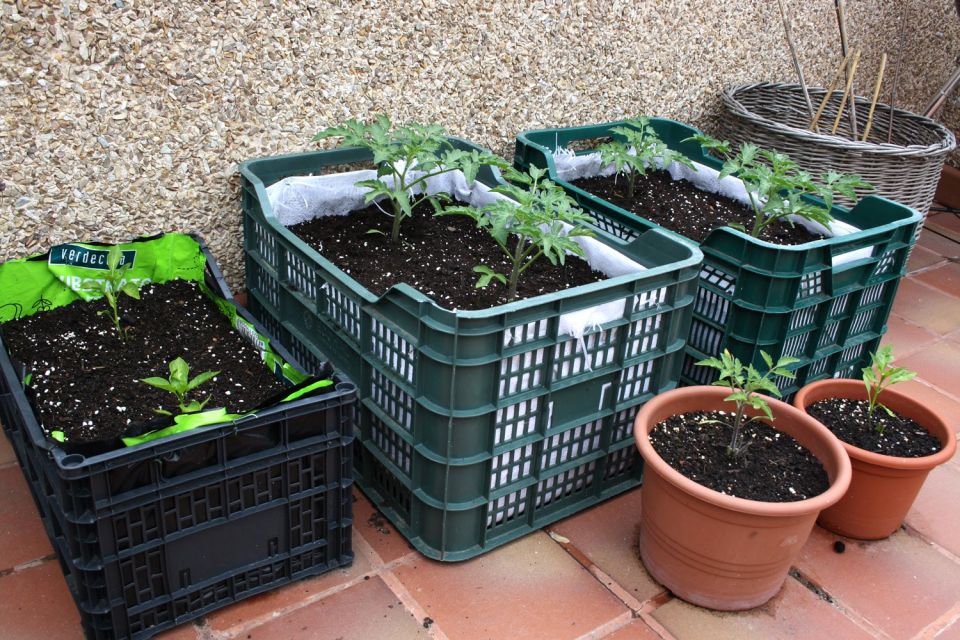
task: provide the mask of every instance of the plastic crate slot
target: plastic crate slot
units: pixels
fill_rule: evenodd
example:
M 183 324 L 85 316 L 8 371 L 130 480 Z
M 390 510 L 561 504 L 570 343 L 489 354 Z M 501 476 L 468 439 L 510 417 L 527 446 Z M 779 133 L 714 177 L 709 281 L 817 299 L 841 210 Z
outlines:
M 640 356 L 650 351 L 656 350 L 660 345 L 660 334 L 664 318 L 663 314 L 653 315 L 636 321 L 630 325 L 627 341 L 626 357 L 631 358 Z
M 718 289 L 724 293 L 732 296 L 736 289 L 736 277 L 728 273 L 713 265 L 705 264 L 701 268 L 700 279 Z
M 625 440 L 632 438 L 633 430 L 633 421 L 638 410 L 637 406 L 632 408 L 620 410 L 611 418 L 612 422 L 610 432 L 610 445 L 613 446 Z
M 554 502 L 570 497 L 583 491 L 592 484 L 596 467 L 596 461 L 592 461 L 540 481 L 536 486 L 536 494 L 535 509 L 543 508 Z
M 371 327 L 371 345 L 373 354 L 385 365 L 410 384 L 414 384 L 414 368 L 415 350 L 411 344 L 378 320 L 372 318 Z
M 163 560 L 163 549 L 155 548 L 120 560 L 118 564 L 121 579 L 124 585 L 123 598 L 127 606 L 132 606 L 148 602 L 155 598 L 166 594 L 166 589 L 164 584 L 165 568 Z
M 377 447 L 395 466 L 403 471 L 409 479 L 411 473 L 413 450 L 412 446 L 377 417 L 371 414 L 370 419 L 372 440 Z
M 846 312 L 850 298 L 850 294 L 846 294 L 834 299 L 831 305 L 829 316 L 831 318 L 835 318 Z
M 704 353 L 711 355 L 718 355 L 720 352 L 723 335 L 721 331 L 695 318 L 691 323 L 691 327 L 688 339 L 689 345 Z
M 694 316 L 700 316 L 721 325 L 725 325 L 729 314 L 730 306 L 730 300 L 724 296 L 703 287 L 698 289 L 694 304 Z
M 558 343 L 554 348 L 554 356 L 552 374 L 552 380 L 558 381 L 606 366 L 615 360 L 616 356 L 617 334 L 617 327 L 588 334 L 579 339 L 574 338 Z
M 617 395 L 617 403 L 624 403 L 651 392 L 655 360 L 649 360 L 621 369 Z
M 812 329 L 816 327 L 816 319 L 820 304 L 811 306 L 795 310 L 790 316 L 788 327 L 788 331 L 795 331 L 799 329 Z
M 588 455 L 601 447 L 602 419 L 599 419 L 567 430 L 546 439 L 543 444 L 540 462 L 541 471 L 565 464 L 571 461 Z
M 888 283 L 881 283 L 866 288 L 861 297 L 861 306 L 874 304 L 882 302 L 885 291 Z
M 891 272 L 896 262 L 897 250 L 889 251 L 882 254 L 877 264 L 874 274 L 877 275 L 882 275 Z
M 662 287 L 657 289 L 640 293 L 635 297 L 632 309 L 632 313 L 638 313 L 653 308 L 657 308 L 666 303 L 667 299 L 668 287 Z
M 549 325 L 547 319 L 542 319 L 503 330 L 503 347 L 518 346 L 550 337 L 549 336 Z
M 273 306 L 274 309 L 280 309 L 280 288 L 276 279 L 270 274 L 256 261 L 248 261 L 248 264 L 252 266 L 252 269 L 248 269 L 248 287 L 251 282 L 253 290 L 266 299 L 267 303 Z M 271 335 L 277 335 L 276 332 Z
M 378 407 L 398 424 L 409 432 L 412 432 L 413 426 L 414 404 L 413 398 L 378 369 L 372 369 L 370 388 L 371 397 Z
M 357 344 L 360 340 L 360 308 L 358 303 L 350 297 L 344 294 L 340 288 L 333 285 L 328 280 L 321 286 L 322 298 L 319 308 L 338 326 L 346 333 L 353 338 Z
M 626 241 L 630 241 L 638 237 L 638 233 L 629 227 L 606 216 L 601 215 L 596 212 L 591 212 L 594 224 L 601 229 L 613 235 Z
M 276 271 L 278 267 L 278 253 L 276 245 L 276 238 L 274 233 L 266 229 L 258 222 L 252 219 L 248 216 L 249 229 L 252 233 L 253 237 L 252 245 L 259 255 Z
M 880 310 L 873 308 L 857 313 L 852 319 L 849 331 L 849 337 L 856 337 L 867 331 L 871 328 L 876 317 Z
M 328 495 L 325 491 L 294 502 L 290 504 L 290 545 L 293 549 L 325 540 L 329 534 L 327 513 L 328 505 Z M 275 547 L 270 555 L 277 555 Z
M 497 526 L 501 526 L 523 515 L 526 511 L 527 503 L 528 489 L 524 488 L 496 499 L 487 504 L 487 521 L 486 526 L 488 530 Z
M 822 271 L 816 271 L 803 274 L 800 279 L 800 288 L 798 294 L 798 300 L 815 296 L 823 293 L 823 280 Z
M 824 357 L 812 362 L 808 370 L 808 377 L 818 376 L 824 373 L 827 369 L 829 365 L 830 357 Z
M 499 396 L 504 397 L 519 394 L 541 386 L 543 379 L 543 371 L 545 364 L 545 349 L 540 349 L 521 353 L 501 360 L 499 379 Z
M 537 426 L 538 412 L 540 405 L 540 397 L 536 397 L 498 409 L 496 413 L 496 423 L 494 429 L 494 447 L 537 433 Z
M 375 490 L 381 495 L 385 502 L 396 510 L 404 521 L 410 520 L 411 493 L 386 467 L 370 455 L 369 463 L 372 473 L 372 484 Z
M 810 334 L 809 332 L 800 334 L 787 338 L 784 343 L 781 356 L 788 357 L 794 357 L 801 356 L 805 351 L 809 342 Z
M 492 458 L 491 463 L 491 470 L 489 488 L 494 490 L 531 477 L 534 470 L 534 464 L 535 454 L 533 445 L 528 445 L 504 452 Z
M 830 346 L 836 345 L 838 341 L 840 322 L 833 322 L 825 326 L 818 342 L 818 349 Z
M 315 273 L 312 267 L 303 259 L 297 254 L 293 252 L 288 252 L 286 262 L 287 270 L 286 279 L 313 303 L 317 303 L 317 291 L 315 281 Z
M 605 463 L 604 480 L 607 481 L 619 478 L 630 474 L 635 466 L 639 461 L 639 455 L 635 447 L 627 446 L 610 453 L 606 458 Z

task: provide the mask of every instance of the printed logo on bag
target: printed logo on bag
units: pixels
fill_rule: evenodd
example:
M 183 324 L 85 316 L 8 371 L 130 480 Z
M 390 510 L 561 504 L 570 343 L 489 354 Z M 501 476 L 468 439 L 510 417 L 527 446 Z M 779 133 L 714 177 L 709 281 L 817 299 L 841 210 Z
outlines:
M 94 249 L 72 244 L 54 246 L 50 251 L 48 263 L 52 265 L 59 265 L 104 270 L 108 270 L 107 261 L 109 250 Z M 137 250 L 123 250 L 120 266 L 134 265 Z

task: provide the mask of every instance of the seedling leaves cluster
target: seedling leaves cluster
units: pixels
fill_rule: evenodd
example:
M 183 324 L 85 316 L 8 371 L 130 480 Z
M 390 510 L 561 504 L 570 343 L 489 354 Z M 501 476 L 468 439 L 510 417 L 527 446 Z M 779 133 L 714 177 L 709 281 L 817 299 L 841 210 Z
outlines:
M 102 278 L 92 280 L 85 285 L 86 289 L 102 296 L 108 304 L 108 309 L 99 311 L 97 315 L 109 315 L 120 339 L 125 342 L 127 338 L 127 330 L 121 325 L 118 304 L 118 299 L 121 293 L 135 299 L 140 299 L 139 289 L 136 284 L 125 280 L 130 265 L 121 265 L 123 253 L 118 245 L 114 245 L 110 249 L 107 256 L 107 268 Z
M 202 401 L 194 400 L 187 400 L 186 395 L 197 387 L 218 375 L 220 371 L 206 371 L 190 379 L 189 375 L 190 367 L 182 357 L 178 357 L 169 363 L 170 378 L 151 377 L 140 380 L 149 385 L 174 394 L 177 400 L 179 410 L 181 414 L 195 413 L 201 411 L 209 400 L 209 396 Z M 154 412 L 164 415 L 174 415 L 169 411 L 158 407 Z
M 892 366 L 894 359 L 892 347 L 888 345 L 881 348 L 876 352 L 871 354 L 871 365 L 862 369 L 862 374 L 867 393 L 868 403 L 868 415 L 874 430 L 881 435 L 884 429 L 884 424 L 876 419 L 877 409 L 883 409 L 891 418 L 895 416 L 894 412 L 880 402 L 880 396 L 884 389 L 894 384 L 911 380 L 917 375 L 915 372 L 902 367 L 896 367 Z
M 658 136 L 651 125 L 648 117 L 640 116 L 625 121 L 625 126 L 612 127 L 611 132 L 620 137 L 597 147 L 604 165 L 613 165 L 617 173 L 624 175 L 627 181 L 627 198 L 634 198 L 636 177 L 646 175 L 647 170 L 657 170 L 657 160 L 661 160 L 664 169 L 675 161 L 692 168 L 693 164 L 686 156 L 669 148 Z

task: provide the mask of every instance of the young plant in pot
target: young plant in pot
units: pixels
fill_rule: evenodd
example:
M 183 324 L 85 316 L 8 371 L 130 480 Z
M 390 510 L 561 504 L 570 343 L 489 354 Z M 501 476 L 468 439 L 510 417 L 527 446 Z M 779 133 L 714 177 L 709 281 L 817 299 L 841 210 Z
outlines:
M 761 605 L 779 591 L 791 565 L 806 540 L 820 511 L 839 500 L 850 481 L 850 464 L 840 444 L 825 427 L 789 404 L 760 394 L 780 395 L 771 377 L 794 375 L 786 368 L 795 361 L 785 357 L 776 362 L 762 352 L 768 370 L 763 374 L 724 351 L 720 358 L 709 358 L 697 364 L 719 370 L 715 386 L 690 386 L 662 393 L 646 403 L 635 418 L 634 438 L 645 463 L 639 545 L 641 559 L 650 574 L 679 597 L 698 605 L 721 610 L 743 610 Z
M 871 366 L 863 369 L 863 380 L 827 379 L 808 384 L 799 390 L 792 402 L 828 428 L 840 439 L 851 460 L 853 472 L 849 490 L 839 502 L 822 512 L 818 523 L 830 531 L 853 538 L 870 540 L 886 538 L 900 527 L 930 471 L 951 458 L 956 451 L 956 437 L 944 416 L 922 402 L 892 387 L 896 384 L 913 378 L 915 373 L 894 365 L 893 347 L 885 346 L 872 355 Z

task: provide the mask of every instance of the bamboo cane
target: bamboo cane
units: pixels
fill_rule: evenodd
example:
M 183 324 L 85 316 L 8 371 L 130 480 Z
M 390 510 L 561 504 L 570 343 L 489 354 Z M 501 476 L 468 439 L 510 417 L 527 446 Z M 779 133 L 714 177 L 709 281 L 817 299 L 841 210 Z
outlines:
M 883 78 L 887 60 L 887 56 L 884 52 L 881 58 L 879 70 L 873 93 L 871 104 L 865 126 L 862 141 L 866 142 L 869 134 L 876 105 L 878 100 Z
M 861 56 L 861 50 L 858 48 L 855 53 L 847 77 L 847 81 L 838 112 L 831 131 L 831 135 L 835 135 L 837 131 L 846 103 L 849 94 L 850 94 L 857 67 Z
M 841 50 L 843 55 L 846 56 L 848 51 L 848 44 L 845 14 L 845 0 L 835 0 L 835 7 L 837 15 L 841 39 Z M 851 131 L 853 139 L 857 139 L 857 125 L 855 101 L 855 95 L 850 100 L 850 121 Z M 853 76 L 853 70 L 849 75 Z
M 887 127 L 887 143 L 891 143 L 892 139 L 893 122 L 897 96 L 897 92 L 904 46 L 904 35 L 905 11 L 901 5 L 899 16 L 898 33 L 897 37 L 898 41 L 897 57 L 895 67 L 893 85 L 891 90 L 890 109 Z
M 810 117 L 813 118 L 813 110 L 801 64 L 800 63 L 793 36 L 791 20 L 784 6 L 783 0 L 778 0 L 779 11 L 783 22 L 787 41 L 791 54 L 793 63 L 796 71 Z
M 836 72 L 818 108 L 816 113 L 811 122 L 810 128 L 815 130 L 817 123 L 826 107 L 839 81 L 843 74 L 845 69 L 849 63 L 853 54 L 851 51 L 841 63 Z

